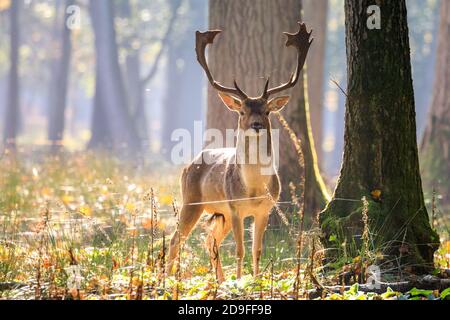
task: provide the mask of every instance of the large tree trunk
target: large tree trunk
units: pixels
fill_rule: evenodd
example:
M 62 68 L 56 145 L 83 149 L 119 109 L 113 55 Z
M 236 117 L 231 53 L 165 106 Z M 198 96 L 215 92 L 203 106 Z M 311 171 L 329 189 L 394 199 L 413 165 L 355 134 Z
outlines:
M 9 83 L 5 122 L 4 130 L 4 137 L 5 147 L 11 149 L 15 149 L 16 143 L 17 129 L 20 111 L 20 102 L 19 73 L 19 58 L 20 36 L 20 29 L 19 16 L 22 4 L 22 0 L 16 0 L 11 2 L 10 13 L 10 60 Z
M 102 96 L 96 98 L 96 102 L 101 102 L 101 111 L 102 109 L 106 118 L 101 121 L 106 121 L 108 126 L 108 130 L 111 135 L 112 146 L 115 151 L 126 149 L 131 151 L 135 151 L 140 149 L 139 141 L 128 110 L 126 96 L 118 60 L 118 52 L 114 20 L 113 2 L 104 0 L 90 0 L 90 7 L 92 22 L 94 29 L 95 37 L 97 72 L 98 81 L 96 83 L 101 86 L 96 92 Z
M 266 77 L 270 76 L 272 86 L 286 82 L 295 69 L 296 59 L 296 52 L 285 48 L 285 39 L 283 32 L 295 32 L 298 27 L 297 22 L 301 20 L 301 0 L 264 0 L 256 1 L 236 0 L 232 1 L 210 0 L 210 29 L 223 29 L 223 33 L 209 51 L 210 66 L 218 81 L 230 86 L 235 78 L 248 94 L 255 96 L 260 95 L 263 89 Z M 326 202 L 327 194 L 317 166 L 316 155 L 311 130 L 308 107 L 305 100 L 303 75 L 301 75 L 299 83 L 291 92 L 291 100 L 283 113 L 290 125 L 302 142 L 302 149 L 304 154 L 306 171 L 305 180 L 305 202 L 307 212 L 311 214 L 316 213 L 322 209 Z M 297 154 L 287 132 L 281 128 L 280 135 L 280 174 L 284 199 L 290 198 L 288 186 L 290 182 L 297 184 L 301 181 L 301 169 L 298 163 Z M 217 92 L 209 86 L 208 97 L 207 127 L 220 129 L 224 133 L 226 129 L 237 129 L 237 117 L 234 113 L 227 110 L 219 100 Z M 274 116 L 272 120 L 274 129 L 280 129 L 279 121 Z
M 309 27 L 313 29 L 315 39 L 314 44 L 311 48 L 307 61 L 307 78 L 308 98 L 310 109 L 312 131 L 316 147 L 319 164 L 321 163 L 323 155 L 322 149 L 323 137 L 322 119 L 323 113 L 324 72 L 325 60 L 325 49 L 327 29 L 328 0 L 303 0 L 304 10 L 304 21 Z
M 423 163 L 423 170 L 425 185 L 430 189 L 435 187 L 442 196 L 444 203 L 450 203 L 450 110 L 450 14 L 450 1 L 441 1 L 441 13 L 436 66 L 433 96 L 427 127 L 423 139 L 421 151 Z
M 56 64 L 55 72 L 51 83 L 49 111 L 48 137 L 52 147 L 57 148 L 62 145 L 65 125 L 65 116 L 67 93 L 68 89 L 69 75 L 72 45 L 71 40 L 71 31 L 67 26 L 67 16 L 66 9 L 70 6 L 74 4 L 74 0 L 66 0 L 64 19 L 63 18 L 62 25 L 61 40 L 59 44 L 58 56 L 55 62 Z
M 171 139 L 172 133 L 177 129 L 187 129 L 193 137 L 195 121 L 201 121 L 203 117 L 202 99 L 203 97 L 203 73 L 201 68 L 197 64 L 195 52 L 192 48 L 195 48 L 195 31 L 204 29 L 206 24 L 206 9 L 204 0 L 191 0 L 184 2 L 188 7 L 186 14 L 179 19 L 188 18 L 190 20 L 183 23 L 189 24 L 180 32 L 174 32 L 169 41 L 168 46 L 167 86 L 163 111 L 163 122 L 162 149 L 166 158 L 170 158 L 171 151 L 175 143 Z M 179 0 L 172 0 L 173 11 L 180 6 Z
M 332 252 L 343 250 L 342 243 L 347 243 L 347 254 L 360 255 L 360 251 L 352 249 L 354 244 L 361 245 L 361 236 L 364 232 L 363 216 L 367 213 L 369 221 L 368 225 L 371 239 L 367 239 L 373 250 L 398 258 L 402 267 L 409 267 L 418 271 L 429 270 L 433 265 L 433 254 L 439 242 L 437 234 L 431 229 L 423 197 L 419 168 L 416 132 L 414 96 L 412 82 L 406 6 L 404 0 L 381 2 L 382 29 L 378 30 L 368 30 L 366 9 L 375 2 L 371 0 L 345 0 L 348 73 L 348 94 L 346 115 L 344 157 L 339 181 L 332 200 L 322 213 L 320 219 L 324 234 L 323 242 L 326 246 L 335 248 Z M 364 204 L 360 200 L 364 197 L 368 201 Z

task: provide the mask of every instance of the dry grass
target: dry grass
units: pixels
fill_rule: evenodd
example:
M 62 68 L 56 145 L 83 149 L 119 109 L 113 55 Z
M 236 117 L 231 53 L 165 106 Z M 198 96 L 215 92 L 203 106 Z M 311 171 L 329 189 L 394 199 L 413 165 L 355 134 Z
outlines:
M 272 287 L 270 295 L 276 297 L 276 289 L 288 294 L 290 280 L 288 276 L 294 263 L 290 253 L 296 245 L 288 236 L 289 231 L 279 227 L 267 232 L 263 264 L 272 259 L 274 272 L 282 272 L 279 287 L 273 285 L 278 275 L 266 273 L 257 283 L 248 275 L 241 282 L 233 280 L 234 258 L 234 243 L 230 237 L 220 249 L 229 281 L 217 289 L 215 278 L 210 269 L 207 253 L 203 246 L 205 231 L 199 226 L 183 249 L 179 261 L 180 268 L 174 277 L 164 275 L 166 239 L 177 227 L 176 198 L 179 192 L 177 169 L 169 168 L 165 171 L 162 163 L 145 164 L 141 166 L 123 164 L 106 156 L 81 153 L 63 155 L 58 159 L 34 154 L 18 154 L 15 159 L 4 157 L 0 163 L 0 221 L 0 283 L 9 284 L 16 283 L 26 285 L 18 290 L 0 291 L 1 298 L 52 299 L 170 299 L 192 297 L 253 297 L 253 288 L 258 287 L 258 297 L 266 290 L 269 296 L 268 280 Z M 71 280 L 67 269 L 70 265 L 80 269 L 80 289 L 76 290 L 68 285 Z M 250 257 L 246 257 L 246 274 L 250 274 Z M 245 245 L 251 246 L 249 238 Z
M 321 262 L 322 249 L 318 246 L 316 230 L 303 230 L 301 192 L 292 185 L 292 205 L 281 205 L 277 208 L 287 220 L 287 225 L 269 226 L 265 238 L 262 262 L 263 275 L 255 280 L 251 275 L 251 258 L 248 254 L 245 259 L 245 277 L 239 281 L 234 278 L 234 242 L 231 236 L 224 242 L 220 250 L 227 281 L 218 286 L 204 244 L 205 232 L 199 225 L 183 248 L 179 261 L 180 266 L 175 276 L 167 277 L 164 272 L 168 237 L 176 228 L 176 199 L 179 194 L 178 177 L 179 170 L 166 166 L 162 161 L 136 165 L 125 164 L 107 156 L 85 153 L 64 154 L 58 159 L 34 152 L 18 154 L 16 158 L 4 157 L 0 160 L 0 299 L 258 299 L 300 299 L 308 297 L 308 292 L 315 289 L 323 283 L 331 285 L 332 275 L 324 274 Z M 446 241 L 440 252 L 441 261 L 450 261 L 450 248 Z M 249 236 L 250 223 L 246 221 L 246 247 L 250 250 L 251 240 Z M 80 278 L 74 278 L 71 270 L 78 270 Z

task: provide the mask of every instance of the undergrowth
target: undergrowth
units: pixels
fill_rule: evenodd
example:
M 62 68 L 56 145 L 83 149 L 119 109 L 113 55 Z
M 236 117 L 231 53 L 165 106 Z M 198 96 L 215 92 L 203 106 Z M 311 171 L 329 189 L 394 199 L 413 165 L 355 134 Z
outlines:
M 35 151 L 31 154 L 19 153 L 16 157 L 4 156 L 0 161 L 0 299 L 309 299 L 312 292 L 321 292 L 314 298 L 333 299 L 440 299 L 450 297 L 450 292 L 416 291 L 401 293 L 390 291 L 383 294 L 360 293 L 356 284 L 337 293 L 329 292 L 323 288 L 332 284 L 352 285 L 358 281 L 358 275 L 365 275 L 368 263 L 377 252 L 371 248 L 369 229 L 363 238 L 365 244 L 361 252 L 351 256 L 342 255 L 340 260 L 327 264 L 323 263 L 324 250 L 319 243 L 320 232 L 314 224 L 306 227 L 303 220 L 302 195 L 291 184 L 292 204 L 278 204 L 273 214 L 279 211 L 287 220 L 281 219 L 269 226 L 265 236 L 261 263 L 262 275 L 256 279 L 251 276 L 251 221 L 246 221 L 246 238 L 245 276 L 239 280 L 235 279 L 235 249 L 232 235 L 226 239 L 220 249 L 226 281 L 219 285 L 216 280 L 204 244 L 206 229 L 201 221 L 183 248 L 179 273 L 168 277 L 164 272 L 167 246 L 177 222 L 175 203 L 179 202 L 179 171 L 167 166 L 162 162 L 126 164 L 105 155 L 82 153 L 62 154 L 56 158 Z M 443 269 L 450 267 L 450 240 L 445 215 L 440 211 L 436 216 L 435 226 L 439 226 L 443 244 L 436 255 L 436 265 Z M 347 279 L 350 270 L 353 278 Z

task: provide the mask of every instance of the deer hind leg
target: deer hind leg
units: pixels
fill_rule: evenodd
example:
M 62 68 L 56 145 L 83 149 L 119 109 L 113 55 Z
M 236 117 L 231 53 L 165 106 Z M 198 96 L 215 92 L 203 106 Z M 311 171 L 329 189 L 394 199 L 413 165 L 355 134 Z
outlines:
M 213 268 L 216 272 L 216 276 L 219 283 L 224 282 L 224 277 L 219 253 L 219 249 L 222 242 L 231 230 L 231 223 L 230 219 L 225 219 L 223 215 L 216 215 L 214 218 L 213 224 L 210 232 L 207 237 L 206 241 L 206 245 L 210 256 L 210 260 Z
M 262 252 L 262 245 L 264 234 L 268 223 L 269 217 L 269 213 L 261 216 L 255 216 L 255 219 L 253 229 L 253 243 L 252 247 L 253 261 L 253 274 L 256 278 L 259 274 L 259 268 L 260 260 Z
M 232 213 L 232 225 L 233 233 L 236 244 L 236 258 L 237 262 L 236 275 L 237 279 L 240 279 L 242 275 L 243 262 L 245 254 L 244 239 L 244 220 L 236 213 Z
M 200 206 L 188 206 L 184 205 L 181 210 L 180 213 L 178 230 L 176 230 L 171 239 L 170 244 L 167 263 L 166 270 L 167 275 L 173 273 L 173 267 L 175 259 L 179 253 L 181 245 L 183 244 L 195 226 L 202 215 L 204 209 Z

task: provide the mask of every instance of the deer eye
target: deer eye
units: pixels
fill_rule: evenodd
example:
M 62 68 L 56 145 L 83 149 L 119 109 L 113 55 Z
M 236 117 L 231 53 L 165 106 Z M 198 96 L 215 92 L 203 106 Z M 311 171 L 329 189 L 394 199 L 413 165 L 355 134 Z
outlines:
M 241 116 L 244 116 L 245 114 L 242 110 L 240 113 Z
M 269 111 L 265 113 L 267 114 L 265 115 L 269 116 L 270 115 L 270 111 Z

